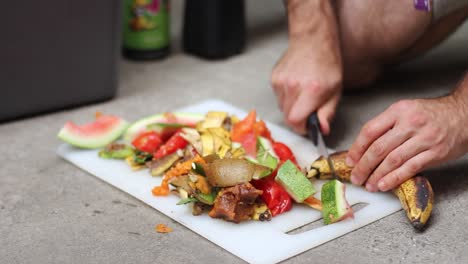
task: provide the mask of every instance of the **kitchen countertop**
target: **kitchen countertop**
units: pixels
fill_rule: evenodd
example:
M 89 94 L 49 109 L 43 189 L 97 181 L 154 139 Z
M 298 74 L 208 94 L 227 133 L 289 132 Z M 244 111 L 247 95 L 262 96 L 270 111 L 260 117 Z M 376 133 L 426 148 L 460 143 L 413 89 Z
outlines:
M 216 263 L 243 263 L 243 261 L 134 198 L 63 161 L 54 153 L 60 142 L 55 138 L 59 128 L 68 120 L 83 122 L 90 120 L 96 110 L 119 115 L 132 120 L 154 113 L 167 111 L 209 98 L 219 98 L 245 109 L 256 109 L 262 118 L 282 125 L 282 117 L 269 84 L 269 76 L 272 66 L 287 44 L 285 27 L 283 21 L 274 19 L 249 29 L 249 48 L 241 55 L 222 61 L 206 61 L 181 53 L 177 48 L 169 58 L 161 62 L 138 63 L 121 60 L 119 93 L 115 100 L 21 120 L 0 125 L 0 144 L 3 150 L 0 180 L 0 262 L 5 263 Z M 403 211 L 398 212 L 367 226 L 290 259 L 286 263 L 467 263 L 468 211 L 468 158 L 426 172 L 435 190 L 435 205 L 428 229 L 422 233 L 415 232 L 409 224 Z M 382 81 L 365 91 L 345 95 L 338 111 L 332 134 L 326 140 L 333 149 L 347 149 L 365 122 L 399 99 L 437 96 L 449 92 L 456 84 L 468 59 L 461 57 L 455 51 L 466 50 L 466 44 L 460 44 L 461 38 L 467 40 L 468 30 L 466 26 L 441 48 L 412 64 L 386 76 Z M 155 233 L 154 226 L 162 222 L 173 228 L 174 232 L 167 234 Z M 272 30 L 270 24 L 276 25 Z

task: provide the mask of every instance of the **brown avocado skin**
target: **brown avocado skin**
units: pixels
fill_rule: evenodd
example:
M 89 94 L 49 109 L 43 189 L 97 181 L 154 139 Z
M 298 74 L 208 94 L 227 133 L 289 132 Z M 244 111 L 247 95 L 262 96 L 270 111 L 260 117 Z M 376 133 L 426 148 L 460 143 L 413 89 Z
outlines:
M 424 230 L 432 212 L 434 195 L 430 182 L 423 176 L 417 175 L 409 179 L 394 189 L 393 192 L 399 199 L 402 206 L 410 222 L 415 229 L 419 231 Z M 345 162 L 347 151 L 341 151 L 330 154 L 330 158 L 333 163 L 336 174 L 339 179 L 344 182 L 350 182 L 352 167 L 348 167 Z M 324 180 L 332 179 L 333 178 L 327 161 L 323 156 L 314 161 L 308 169 L 307 175 L 308 179 L 313 177 Z

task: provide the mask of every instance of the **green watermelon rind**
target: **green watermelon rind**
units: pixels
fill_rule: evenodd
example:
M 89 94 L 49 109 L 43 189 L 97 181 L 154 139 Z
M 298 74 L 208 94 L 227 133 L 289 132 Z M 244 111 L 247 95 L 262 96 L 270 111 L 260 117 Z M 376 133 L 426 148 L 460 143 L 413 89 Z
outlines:
M 323 208 L 322 213 L 323 218 L 326 225 L 334 223 L 340 221 L 348 216 L 352 216 L 352 209 L 350 208 L 345 195 L 345 185 L 341 182 L 335 179 L 333 179 L 323 185 L 321 191 L 321 199 Z
M 124 141 L 130 144 L 138 135 L 147 130 L 148 125 L 156 123 L 165 123 L 166 118 L 162 112 L 161 114 L 157 114 L 140 119 L 129 126 L 125 132 L 123 137 Z M 174 114 L 179 120 L 179 117 L 183 121 L 198 122 L 204 118 L 204 114 L 193 113 L 175 112 L 171 114 Z
M 103 147 L 111 143 L 116 140 L 122 135 L 129 125 L 129 123 L 123 119 L 119 119 L 119 123 L 113 126 L 111 130 L 104 132 L 100 135 L 87 136 L 79 135 L 66 127 L 65 125 L 58 133 L 58 138 L 73 146 L 80 148 L 89 149 L 95 149 Z

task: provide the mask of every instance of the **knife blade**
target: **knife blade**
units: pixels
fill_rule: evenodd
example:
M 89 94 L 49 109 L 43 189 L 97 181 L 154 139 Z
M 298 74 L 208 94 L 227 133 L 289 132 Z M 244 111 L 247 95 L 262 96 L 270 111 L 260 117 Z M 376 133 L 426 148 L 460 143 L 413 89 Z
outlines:
M 333 163 L 329 155 L 322 133 L 320 129 L 320 124 L 318 119 L 317 112 L 312 112 L 308 117 L 306 122 L 306 126 L 307 132 L 309 139 L 311 139 L 314 145 L 316 146 L 319 153 L 321 155 L 326 159 L 333 177 L 335 179 L 340 180 L 336 175 Z

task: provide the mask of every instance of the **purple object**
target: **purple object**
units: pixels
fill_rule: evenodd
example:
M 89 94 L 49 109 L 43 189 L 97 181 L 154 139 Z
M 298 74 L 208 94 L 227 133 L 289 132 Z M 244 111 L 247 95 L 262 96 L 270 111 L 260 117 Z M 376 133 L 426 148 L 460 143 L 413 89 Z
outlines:
M 429 12 L 431 7 L 430 4 L 430 0 L 414 0 L 414 5 L 415 9 L 420 10 L 426 11 Z

